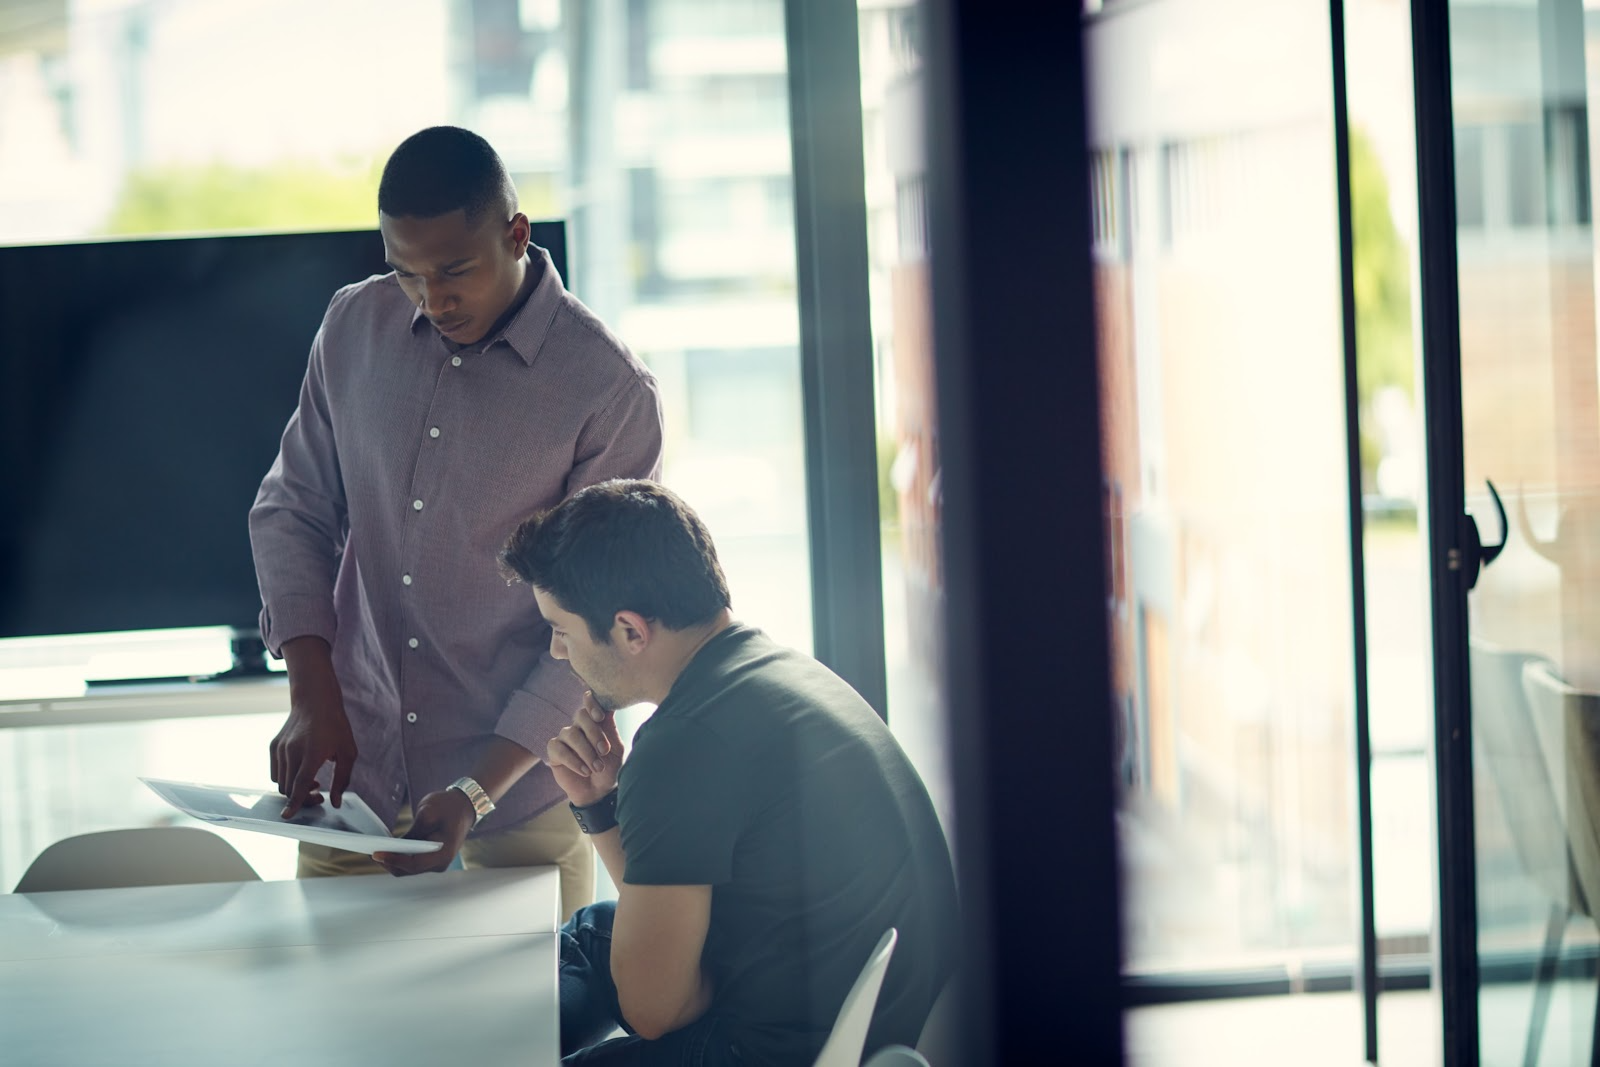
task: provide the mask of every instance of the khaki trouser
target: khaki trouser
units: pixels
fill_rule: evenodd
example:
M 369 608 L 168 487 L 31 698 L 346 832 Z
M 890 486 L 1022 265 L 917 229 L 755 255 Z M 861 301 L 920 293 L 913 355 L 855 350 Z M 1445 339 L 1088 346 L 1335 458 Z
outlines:
M 557 865 L 560 873 L 561 921 L 569 917 L 579 908 L 593 902 L 595 881 L 594 852 L 565 803 L 559 803 L 547 811 L 516 826 L 465 841 L 461 851 L 462 864 L 469 869 L 545 865 Z M 296 875 L 302 878 L 384 873 L 383 867 L 367 855 L 301 841 Z M 398 815 L 395 834 L 404 834 L 412 824 L 412 810 L 406 805 Z

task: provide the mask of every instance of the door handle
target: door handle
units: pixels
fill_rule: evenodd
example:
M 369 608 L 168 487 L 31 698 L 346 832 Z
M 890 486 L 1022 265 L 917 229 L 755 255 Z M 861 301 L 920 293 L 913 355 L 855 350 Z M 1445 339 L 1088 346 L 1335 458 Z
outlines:
M 1498 514 L 1501 536 L 1498 544 L 1487 545 L 1482 542 L 1476 522 L 1470 513 L 1463 514 L 1461 518 L 1459 556 L 1450 561 L 1451 569 L 1460 569 L 1463 573 L 1468 591 L 1474 587 L 1482 570 L 1495 560 L 1503 550 L 1508 540 L 1509 530 L 1506 512 L 1500 497 L 1492 482 L 1486 479 L 1486 484 Z

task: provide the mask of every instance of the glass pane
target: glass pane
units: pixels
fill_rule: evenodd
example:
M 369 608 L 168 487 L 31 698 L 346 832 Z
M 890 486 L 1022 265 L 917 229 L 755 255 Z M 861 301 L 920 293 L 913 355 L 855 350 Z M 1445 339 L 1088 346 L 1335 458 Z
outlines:
M 1311 0 L 1239 0 L 1221 4 L 1106 4 L 1087 20 L 1096 294 L 1100 347 L 1114 689 L 1129 975 L 1221 985 L 1223 971 L 1278 978 L 1355 957 L 1356 927 L 1351 618 L 1338 230 L 1328 8 Z M 1342 1036 L 1355 1053 L 1359 1027 Z
M 1374 913 L 1380 983 L 1378 1030 L 1380 1063 L 1433 1063 L 1441 1029 L 1437 990 L 1430 987 L 1431 941 L 1435 920 L 1433 764 L 1430 755 L 1433 721 L 1427 544 L 1419 521 L 1425 481 L 1423 421 L 1413 303 L 1417 270 L 1417 181 L 1409 9 L 1385 0 L 1356 0 L 1345 5 L 1346 69 L 1350 123 L 1350 165 L 1362 500 L 1367 692 L 1371 764 Z M 1457 188 L 1464 212 L 1482 201 L 1482 144 L 1463 140 L 1456 145 Z
M 927 786 L 949 834 L 953 828 L 945 704 L 942 699 L 944 603 L 941 545 L 938 432 L 933 362 L 923 140 L 924 76 L 920 0 L 862 0 L 858 3 L 871 305 L 877 391 L 878 463 L 889 725 Z
M 1600 499 L 1600 425 L 1597 421 L 1594 248 L 1590 210 L 1588 94 L 1597 72 L 1588 56 L 1598 25 L 1579 0 L 1478 3 L 1455 0 L 1450 6 L 1452 87 L 1457 159 L 1472 145 L 1482 158 L 1477 210 L 1462 212 L 1458 234 L 1464 463 L 1468 504 L 1485 542 L 1503 539 L 1490 484 L 1503 496 L 1510 527 L 1505 549 L 1468 596 L 1473 741 L 1481 1056 L 1486 1065 L 1587 1063 L 1592 1037 L 1597 936 L 1587 903 L 1600 888 L 1593 820 L 1600 766 L 1587 738 L 1600 705 L 1600 616 L 1596 610 L 1595 502 Z

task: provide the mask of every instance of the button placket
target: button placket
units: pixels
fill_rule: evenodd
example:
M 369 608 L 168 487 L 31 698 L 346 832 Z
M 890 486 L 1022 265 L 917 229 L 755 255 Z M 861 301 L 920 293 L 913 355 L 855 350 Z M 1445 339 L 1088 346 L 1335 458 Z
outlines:
M 424 461 L 423 456 L 419 453 L 419 461 L 413 475 L 413 492 L 417 490 L 423 474 Z M 421 513 L 425 506 L 425 500 L 417 495 L 411 502 L 411 510 L 415 513 Z M 429 439 L 438 439 L 442 432 L 438 424 L 428 426 L 427 435 Z M 442 384 L 442 378 L 435 385 L 435 401 L 430 406 L 430 416 L 437 405 L 437 393 Z M 461 357 L 457 355 L 450 358 L 450 367 L 459 367 L 463 364 Z M 402 574 L 402 583 L 408 586 L 413 583 L 410 573 Z M 405 543 L 411 539 L 408 533 L 402 541 L 402 551 L 405 551 Z M 416 647 L 415 637 L 410 647 Z
M 426 426 L 426 437 L 420 439 L 418 460 L 413 472 L 412 497 L 410 510 L 419 521 L 425 506 L 426 485 L 432 484 L 433 470 L 439 461 L 421 446 L 442 436 L 441 426 L 433 420 L 448 410 L 448 404 L 440 398 L 440 392 L 453 392 L 442 375 L 436 380 L 434 400 L 430 404 Z M 417 531 L 412 523 L 406 523 L 401 545 L 402 560 L 417 546 Z M 407 690 L 406 680 L 408 672 L 402 660 L 401 673 L 401 692 L 403 701 Z M 419 720 L 418 714 L 412 710 L 404 715 L 405 725 L 416 725 Z M 405 639 L 407 648 L 415 650 L 420 648 L 420 638 L 413 635 Z M 408 571 L 401 574 L 402 585 L 409 587 L 413 585 L 413 574 Z M 462 366 L 463 360 L 458 354 L 449 359 L 449 367 L 458 368 Z M 411 604 L 401 609 L 405 616 L 412 616 L 415 609 Z

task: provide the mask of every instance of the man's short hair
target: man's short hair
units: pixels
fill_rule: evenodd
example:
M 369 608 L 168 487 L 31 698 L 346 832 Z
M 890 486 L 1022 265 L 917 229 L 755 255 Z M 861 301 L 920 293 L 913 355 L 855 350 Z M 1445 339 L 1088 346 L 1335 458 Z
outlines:
M 707 529 L 691 508 L 672 492 L 654 481 L 614 479 L 582 489 L 559 505 L 525 520 L 510 538 L 500 556 L 509 574 L 552 596 L 563 609 L 583 618 L 596 642 L 608 643 L 616 612 L 629 610 L 675 631 L 709 621 L 731 603 L 726 581 Z
M 386 162 L 379 185 L 378 202 L 379 212 L 392 218 L 433 218 L 462 209 L 469 224 L 476 224 L 486 211 L 502 212 L 508 220 L 516 208 L 516 189 L 501 158 L 484 138 L 468 130 L 452 126 L 433 126 L 411 135 L 397 147 Z

